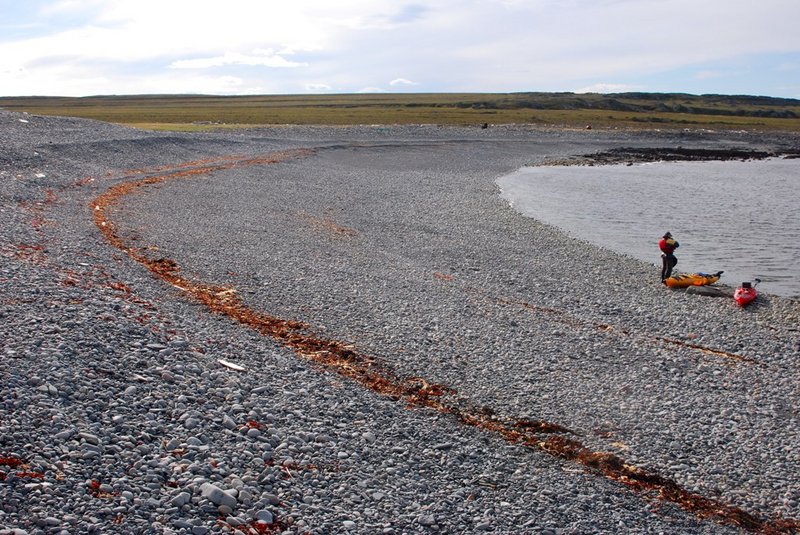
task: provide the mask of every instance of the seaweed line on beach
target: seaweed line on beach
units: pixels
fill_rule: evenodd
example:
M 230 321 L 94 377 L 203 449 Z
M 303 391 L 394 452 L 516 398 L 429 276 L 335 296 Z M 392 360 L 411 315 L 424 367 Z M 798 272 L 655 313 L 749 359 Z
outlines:
M 614 454 L 592 451 L 577 440 L 563 436 L 573 431 L 554 423 L 536 420 L 517 420 L 497 415 L 489 408 L 462 407 L 446 401 L 455 391 L 445 386 L 429 382 L 421 377 L 399 378 L 385 365 L 373 357 L 358 352 L 351 344 L 317 337 L 305 322 L 283 319 L 252 310 L 237 296 L 235 289 L 193 281 L 183 277 L 177 262 L 167 258 L 150 258 L 145 252 L 146 248 L 129 245 L 117 232 L 109 213 L 122 198 L 145 187 L 173 179 L 190 177 L 236 167 L 271 164 L 312 154 L 311 150 L 293 150 L 255 158 L 229 157 L 149 170 L 138 170 L 124 177 L 146 174 L 146 178 L 113 186 L 91 203 L 95 223 L 108 242 L 148 269 L 152 274 L 197 300 L 209 309 L 271 337 L 291 349 L 300 357 L 338 374 L 351 379 L 375 392 L 406 403 L 410 407 L 429 408 L 443 414 L 452 414 L 462 423 L 497 434 L 508 442 L 522 445 L 580 465 L 591 472 L 620 483 L 647 497 L 674 503 L 700 518 L 740 527 L 749 531 L 768 533 L 792 533 L 800 529 L 800 521 L 780 518 L 763 519 L 740 508 L 683 489 L 678 483 L 655 472 L 632 466 Z

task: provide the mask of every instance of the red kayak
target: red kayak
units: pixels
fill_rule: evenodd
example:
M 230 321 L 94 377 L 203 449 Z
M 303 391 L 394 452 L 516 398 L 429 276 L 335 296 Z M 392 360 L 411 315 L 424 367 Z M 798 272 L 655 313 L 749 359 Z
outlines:
M 736 289 L 734 293 L 734 299 L 738 305 L 744 307 L 757 298 L 757 291 L 754 284 L 747 282 L 743 282 L 741 286 Z M 756 278 L 755 282 L 756 284 L 761 281 Z

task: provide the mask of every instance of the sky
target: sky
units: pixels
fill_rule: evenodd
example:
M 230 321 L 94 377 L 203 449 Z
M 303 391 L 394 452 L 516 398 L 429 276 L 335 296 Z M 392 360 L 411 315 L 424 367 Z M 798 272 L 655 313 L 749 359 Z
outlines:
M 119 94 L 268 94 L 502 92 L 676 92 L 696 94 L 740 94 L 800 98 L 800 0 L 215 0 L 0 0 L 0 96 L 81 96 Z

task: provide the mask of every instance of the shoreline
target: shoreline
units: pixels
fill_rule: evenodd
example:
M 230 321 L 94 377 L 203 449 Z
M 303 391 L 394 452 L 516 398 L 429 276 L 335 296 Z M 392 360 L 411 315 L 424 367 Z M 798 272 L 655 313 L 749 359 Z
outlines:
M 750 152 L 739 150 L 735 161 L 722 161 L 715 155 L 702 154 L 703 160 L 684 161 L 658 160 L 634 164 L 631 158 L 619 163 L 587 163 L 570 166 L 558 165 L 528 166 L 497 179 L 501 196 L 523 215 L 551 225 L 569 235 L 617 253 L 661 266 L 657 255 L 653 254 L 652 236 L 660 236 L 665 225 L 692 246 L 684 252 L 678 272 L 688 273 L 724 269 L 724 277 L 716 286 L 724 286 L 730 298 L 740 281 L 762 279 L 758 292 L 796 300 L 800 299 L 800 279 L 793 277 L 792 237 L 797 231 L 789 218 L 793 206 L 785 205 L 786 193 L 775 195 L 773 188 L 787 187 L 790 192 L 797 161 L 790 157 L 761 152 L 762 158 L 750 157 Z M 727 253 L 734 250 L 749 251 L 740 258 Z M 752 208 L 757 203 L 761 208 L 748 210 L 741 204 L 745 198 Z M 708 296 L 725 295 L 711 287 Z M 769 232 L 758 234 L 758 228 L 770 228 Z M 750 198 L 754 187 L 761 192 Z M 578 211 L 568 209 L 575 206 L 581 207 Z
M 646 280 L 653 268 L 579 243 L 513 212 L 496 194 L 493 177 L 515 165 L 604 146 L 665 143 L 663 136 L 518 130 L 484 136 L 472 130 L 392 127 L 377 140 L 374 129 L 291 129 L 243 134 L 159 135 L 81 121 L 42 119 L 41 131 L 1 133 L 14 141 L 3 164 L 3 308 L 5 350 L 0 371 L 6 379 L 0 456 L 23 460 L 27 477 L 2 467 L 0 528 L 110 530 L 122 523 L 134 532 L 221 532 L 257 521 L 291 533 L 590 532 L 610 530 L 721 533 L 737 531 L 660 501 L 656 509 L 641 494 L 597 475 L 457 423 L 457 419 L 401 405 L 295 358 L 290 350 L 206 310 L 111 249 L 93 226 L 90 200 L 112 186 L 187 161 L 315 146 L 316 154 L 301 161 L 250 168 L 235 167 L 141 191 L 113 209 L 114 228 L 158 258 L 173 259 L 188 277 L 232 289 L 251 308 L 303 323 L 390 366 L 399 377 L 419 377 L 454 390 L 453 400 L 528 420 L 544 420 L 573 430 L 585 445 L 675 480 L 682 488 L 766 519 L 776 513 L 788 519 L 800 517 L 793 447 L 800 433 L 785 400 L 797 395 L 797 303 L 772 297 L 747 317 L 692 295 L 665 295 L 656 285 L 639 287 L 630 295 L 602 290 L 583 276 Z M 792 146 L 796 138 L 757 138 L 752 145 Z M 565 279 L 564 269 L 583 267 L 579 278 Z M 233 500 L 217 494 L 208 485 L 232 491 Z M 725 140 L 703 138 L 698 145 L 725 145 Z M 730 362 L 722 352 L 755 360 Z M 219 361 L 243 366 L 240 373 Z

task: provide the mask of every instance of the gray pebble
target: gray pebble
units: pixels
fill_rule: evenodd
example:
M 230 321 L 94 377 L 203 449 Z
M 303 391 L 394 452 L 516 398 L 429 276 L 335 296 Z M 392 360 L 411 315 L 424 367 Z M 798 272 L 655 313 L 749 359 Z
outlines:
M 237 499 L 229 493 L 211 483 L 203 483 L 200 488 L 202 496 L 206 498 L 214 504 L 217 505 L 224 505 L 231 508 L 235 507 L 237 503 Z

